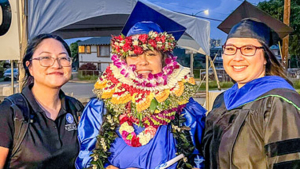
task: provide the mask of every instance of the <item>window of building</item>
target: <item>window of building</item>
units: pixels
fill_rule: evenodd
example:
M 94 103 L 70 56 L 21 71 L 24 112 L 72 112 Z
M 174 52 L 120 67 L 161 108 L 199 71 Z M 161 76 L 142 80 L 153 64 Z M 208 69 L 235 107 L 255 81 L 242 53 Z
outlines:
M 110 46 L 97 46 L 97 56 L 100 57 L 109 57 L 110 55 Z
M 91 46 L 86 46 L 86 53 L 90 54 L 91 52 Z
M 85 46 L 78 46 L 78 52 L 81 53 L 85 53 Z

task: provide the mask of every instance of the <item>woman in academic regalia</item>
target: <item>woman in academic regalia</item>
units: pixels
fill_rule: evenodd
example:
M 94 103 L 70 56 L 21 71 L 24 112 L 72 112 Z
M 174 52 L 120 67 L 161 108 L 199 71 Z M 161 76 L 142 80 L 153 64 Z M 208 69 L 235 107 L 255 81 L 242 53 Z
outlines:
M 295 168 L 300 168 L 300 96 L 291 85 L 284 72 L 283 68 L 269 48 L 273 43 L 278 34 L 267 25 L 256 18 L 245 18 L 232 27 L 223 48 L 223 62 L 224 68 L 227 73 L 236 83 L 229 89 L 217 97 L 214 103 L 212 111 L 208 113 L 206 120 L 206 127 L 203 142 L 203 146 L 205 161 L 205 168 L 212 169 L 238 169 Z M 280 27 L 285 27 L 284 23 L 277 26 Z M 273 19 L 268 22 L 275 22 Z

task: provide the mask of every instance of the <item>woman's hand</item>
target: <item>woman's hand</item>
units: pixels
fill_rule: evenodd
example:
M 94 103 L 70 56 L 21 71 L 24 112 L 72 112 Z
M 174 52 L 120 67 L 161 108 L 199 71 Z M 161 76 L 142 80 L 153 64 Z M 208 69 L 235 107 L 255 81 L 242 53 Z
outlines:
M 106 167 L 106 169 L 120 169 L 112 165 L 108 165 L 110 166 Z
M 110 166 L 106 167 L 106 169 L 120 169 L 112 165 L 108 165 Z M 139 169 L 137 168 L 126 168 L 129 169 Z
M 5 147 L 1 147 L 0 145 L 0 169 L 4 168 L 5 163 L 7 158 L 8 152 L 9 154 L 9 149 Z

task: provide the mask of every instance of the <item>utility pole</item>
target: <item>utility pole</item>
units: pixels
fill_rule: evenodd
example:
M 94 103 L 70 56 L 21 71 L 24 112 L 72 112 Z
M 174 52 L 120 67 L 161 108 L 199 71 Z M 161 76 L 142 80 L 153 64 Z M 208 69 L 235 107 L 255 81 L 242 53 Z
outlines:
M 283 64 L 286 70 L 287 70 L 288 66 L 289 52 L 288 53 L 289 43 L 289 35 L 287 35 L 284 39 L 283 37 L 282 52 L 282 58 Z M 290 0 L 284 0 L 284 10 L 283 23 L 284 23 L 289 26 L 290 22 Z

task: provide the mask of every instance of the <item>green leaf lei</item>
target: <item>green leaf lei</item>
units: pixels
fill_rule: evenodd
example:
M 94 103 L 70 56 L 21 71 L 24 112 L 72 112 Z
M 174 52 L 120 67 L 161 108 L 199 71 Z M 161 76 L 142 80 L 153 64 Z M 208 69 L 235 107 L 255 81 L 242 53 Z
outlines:
M 90 168 L 96 169 L 105 169 L 104 166 L 108 162 L 108 158 L 111 154 L 109 151 L 110 147 L 113 142 L 118 136 L 115 129 L 119 126 L 119 117 L 125 109 L 125 104 L 121 104 L 117 105 L 111 103 L 109 99 L 104 99 L 107 110 L 108 113 L 103 116 L 103 121 L 101 129 L 97 138 L 96 148 L 93 151 L 92 156 L 93 160 Z M 172 130 L 173 135 L 176 140 L 177 144 L 176 143 L 177 154 L 184 154 L 185 158 L 181 159 L 177 164 L 177 168 L 180 169 L 192 168 L 192 162 L 190 158 L 195 148 L 192 142 L 190 132 L 189 133 L 190 128 L 182 125 L 186 120 L 181 113 L 182 112 L 177 112 L 174 120 L 171 120 Z M 157 108 L 165 104 L 169 105 L 174 102 L 170 96 L 164 103 L 158 103 L 154 98 L 151 102 L 149 109 L 151 111 L 155 111 L 155 107 Z M 185 83 L 185 92 L 190 93 L 186 95 L 185 94 L 181 95 L 178 99 L 182 99 L 188 96 L 191 96 L 191 92 L 194 92 L 195 86 Z M 96 94 L 101 91 L 94 91 Z

